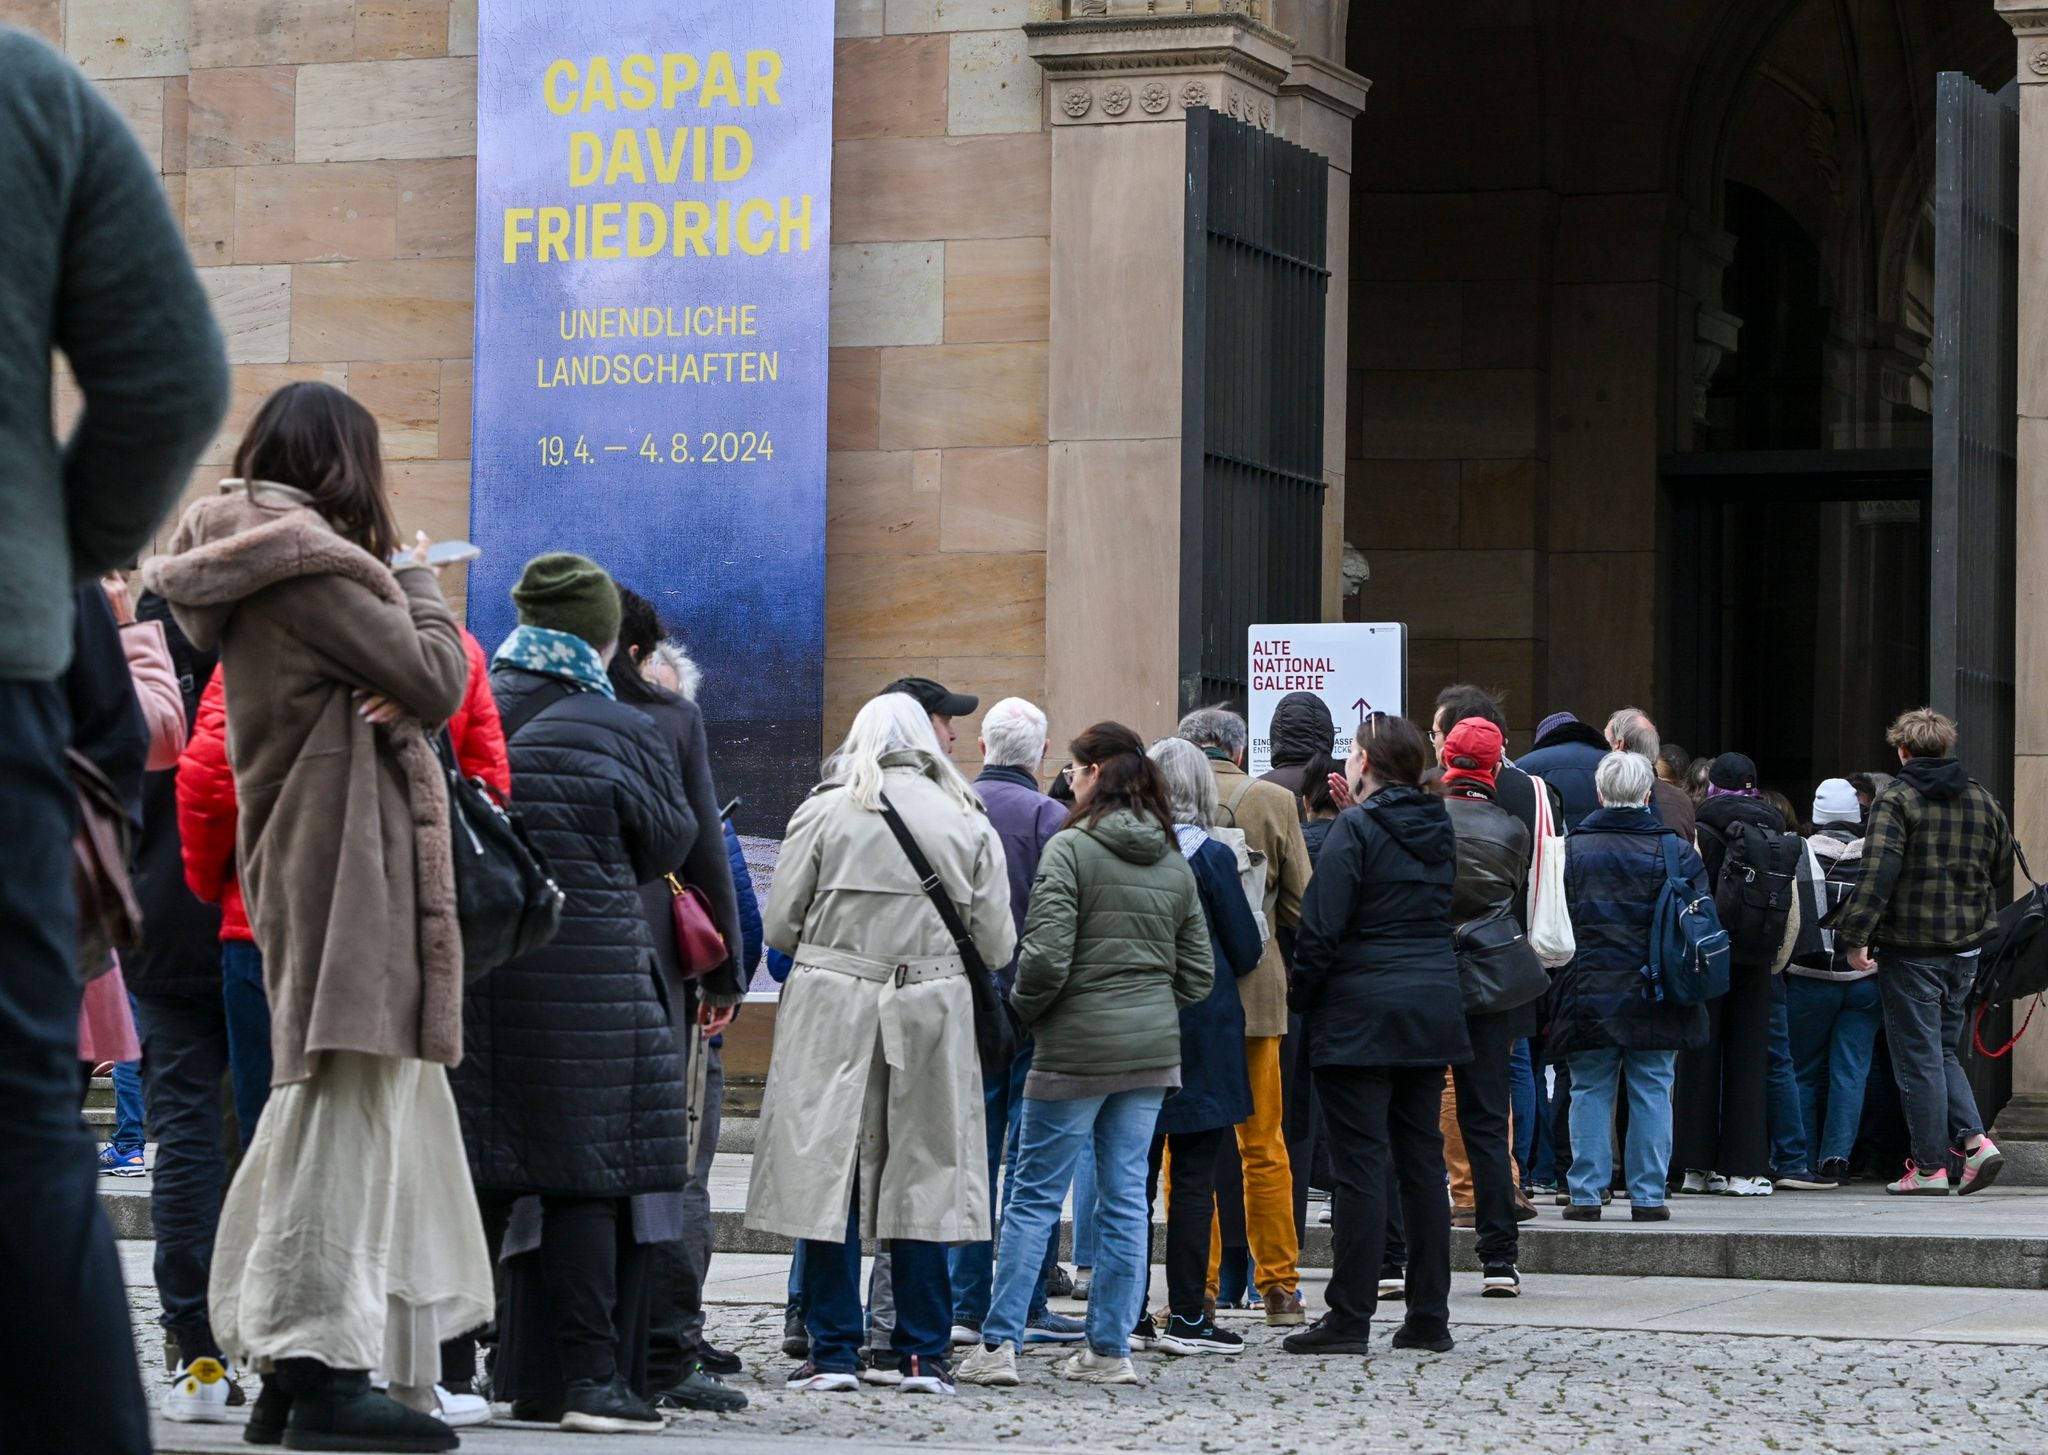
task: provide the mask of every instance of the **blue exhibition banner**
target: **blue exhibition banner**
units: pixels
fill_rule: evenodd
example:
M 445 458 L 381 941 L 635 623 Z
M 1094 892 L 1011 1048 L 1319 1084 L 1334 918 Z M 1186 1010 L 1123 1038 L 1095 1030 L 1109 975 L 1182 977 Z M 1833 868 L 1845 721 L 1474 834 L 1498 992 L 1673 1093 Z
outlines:
M 701 696 L 721 793 L 745 793 L 748 830 L 773 837 L 815 775 L 822 721 L 828 300 L 834 0 L 483 0 L 480 6 L 472 536 L 484 553 L 469 574 L 469 622 L 490 650 L 516 622 L 508 593 L 529 557 L 558 549 L 587 554 L 652 602 L 704 670 Z

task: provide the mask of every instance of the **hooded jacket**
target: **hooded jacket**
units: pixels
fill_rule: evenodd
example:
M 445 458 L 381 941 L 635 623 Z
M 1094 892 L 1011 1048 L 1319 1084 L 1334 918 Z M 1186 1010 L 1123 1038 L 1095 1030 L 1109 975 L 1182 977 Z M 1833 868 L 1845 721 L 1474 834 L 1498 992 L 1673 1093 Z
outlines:
M 1450 926 L 1457 869 L 1456 834 L 1444 803 L 1412 786 L 1388 786 L 1338 817 L 1325 842 L 1304 899 L 1289 1004 L 1306 1022 L 1311 1066 L 1420 1067 L 1464 1064 L 1472 1059 Z
M 595 692 L 577 691 L 532 715 L 509 740 L 514 786 L 522 821 L 566 895 L 560 929 L 551 942 L 494 970 L 470 988 L 464 1002 L 466 1055 L 452 1080 L 476 1187 L 493 1191 L 608 1197 L 682 1189 L 686 1172 L 683 1080 L 671 995 L 659 972 L 637 887 L 681 861 L 698 835 L 720 844 L 716 823 L 698 825 L 688 806 L 670 745 L 645 714 Z M 500 663 L 490 681 L 502 713 L 516 717 L 529 698 L 558 679 Z
M 1601 805 L 1594 779 L 1598 765 L 1610 750 L 1605 737 L 1595 728 L 1575 720 L 1561 724 L 1537 742 L 1533 750 L 1515 761 L 1517 766 L 1527 774 L 1540 777 L 1558 792 L 1563 806 L 1563 826 L 1568 833 Z
M 1322 698 L 1312 693 L 1298 692 L 1285 695 L 1274 709 L 1268 732 L 1270 770 L 1259 781 L 1277 783 L 1299 797 L 1305 785 L 1305 775 L 1314 763 L 1334 752 L 1336 733 L 1332 714 Z
M 1065 829 L 1047 844 L 1033 889 L 1011 1002 L 1036 1039 L 1033 1070 L 1072 1075 L 1105 1075 L 1175 1067 L 1181 1063 L 1179 1008 L 1200 1002 L 1212 989 L 1216 971 L 1196 883 L 1173 835 L 1156 821 L 1119 807 L 1091 825 Z
M 390 567 L 339 535 L 295 490 L 268 486 L 202 499 L 189 510 L 165 554 L 143 564 L 144 583 L 168 600 L 180 626 L 199 649 L 219 648 L 222 672 L 240 684 L 227 710 L 239 807 L 240 881 L 263 962 L 272 1018 L 273 1084 L 305 1080 L 319 1051 L 344 1050 L 454 1064 L 461 1056 L 462 947 L 456 912 L 446 782 L 425 731 L 446 722 L 460 707 L 468 670 L 461 634 L 428 567 Z M 409 714 L 387 727 L 373 726 L 355 710 L 358 690 L 386 695 Z
M 1200 1001 L 1180 1008 L 1181 1085 L 1162 1106 L 1156 1129 L 1161 1134 L 1184 1133 L 1234 1126 L 1250 1117 L 1254 1109 L 1244 1045 L 1244 1015 L 1234 982 L 1257 967 L 1264 943 L 1239 881 L 1235 854 L 1223 844 L 1202 834 L 1193 852 L 1183 851 L 1196 882 L 1209 937 L 1214 975 L 1213 987 Z M 1176 831 L 1183 836 L 1200 833 L 1184 826 Z
M 1998 908 L 2008 900 L 2013 854 L 2011 830 L 1999 803 L 1952 758 L 1912 758 L 1871 803 L 1859 880 L 1835 922 L 1835 945 L 1844 951 L 1868 945 L 1909 953 L 1951 954 L 1979 947 L 1996 932 Z

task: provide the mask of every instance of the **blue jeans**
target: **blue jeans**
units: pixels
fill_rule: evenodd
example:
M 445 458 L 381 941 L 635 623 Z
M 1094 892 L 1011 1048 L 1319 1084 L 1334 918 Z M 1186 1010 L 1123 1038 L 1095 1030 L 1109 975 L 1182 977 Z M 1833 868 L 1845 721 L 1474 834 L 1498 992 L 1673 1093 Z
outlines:
M 1633 1207 L 1661 1206 L 1666 1201 L 1668 1169 L 1672 1150 L 1672 1095 L 1677 1055 L 1675 1051 L 1639 1051 L 1608 1048 L 1571 1055 L 1570 1131 L 1573 1157 L 1568 1180 L 1573 1205 L 1598 1207 L 1613 1174 L 1612 1136 L 1618 1081 L 1625 1085 L 1629 1114 L 1624 1160 L 1627 1186 Z
M 272 1070 L 269 1011 L 261 953 L 252 941 L 224 940 L 221 945 L 224 1011 L 226 1016 L 230 1063 L 230 1075 L 242 1148 L 252 1145 L 257 1123 L 269 1095 Z
M 145 1143 L 145 1112 L 140 1060 L 114 1063 L 111 1075 L 115 1097 L 116 1123 L 110 1142 L 115 1152 L 126 1155 L 142 1151 Z M 140 1013 L 132 992 L 128 997 L 132 1016 L 139 1022 Z
M 1092 1146 L 1097 1174 L 1096 1242 L 1087 1318 L 1089 1346 L 1101 1356 L 1126 1357 L 1141 1283 L 1149 1283 L 1151 1218 L 1146 1196 L 1149 1150 L 1164 1092 L 1162 1088 L 1143 1088 L 1102 1096 L 1063 1100 L 1024 1099 L 1019 1154 L 1001 1239 L 992 1305 L 982 1330 L 985 1344 L 1020 1343 L 1034 1288 L 1042 1289 L 1041 1254 L 1046 1239 L 1057 1230 L 1061 1208 L 1084 1146 Z
M 1083 1143 L 1075 1166 L 1072 1190 L 1074 1215 L 1073 1258 L 1076 1267 L 1092 1267 L 1094 1262 L 1097 1208 L 1098 1200 L 1095 1153 L 1091 1144 Z
M 1786 980 L 1793 977 L 1780 977 L 1780 993 L 1772 1006 L 1769 1045 L 1769 1064 L 1766 1095 L 1767 1119 L 1770 1138 L 1772 1171 L 1779 1176 L 1814 1171 L 1790 1039 Z
M 1853 981 L 1835 981 L 1788 975 L 1785 983 L 1791 1047 L 1799 1088 L 1802 1121 L 1809 1150 L 1818 1149 L 1818 1163 L 1848 1160 L 1857 1137 L 1877 1031 L 1881 1021 L 1880 994 L 1875 976 Z
M 1512 1153 L 1522 1184 L 1530 1182 L 1538 1148 L 1538 1131 L 1543 1119 L 1538 1113 L 1539 1085 L 1531 1059 L 1529 1040 L 1521 1039 L 1513 1043 L 1510 1051 L 1509 1074 L 1512 1127 Z
M 812 1343 L 811 1361 L 820 1371 L 853 1373 L 858 1369 L 858 1351 L 863 1341 L 864 1314 L 860 1285 L 861 1252 L 857 1205 L 850 1211 L 846 1239 L 838 1244 L 801 1239 L 803 1314 Z M 944 1245 L 925 1241 L 896 1239 L 890 1241 L 896 1320 L 892 1347 L 900 1357 L 921 1356 L 929 1363 L 944 1363 L 950 1358 L 949 1292 Z
M 1023 1087 L 1031 1065 L 1032 1048 L 1028 1046 L 1016 1055 L 1004 1080 L 985 1083 L 986 1126 L 991 1190 L 997 1188 L 1000 1169 L 1002 1194 L 994 1220 L 999 1230 L 1014 1182 L 1018 1124 L 1022 1114 Z M 987 1240 L 953 1246 L 948 1253 L 954 1323 L 977 1327 L 986 1319 L 992 1294 L 994 1270 L 994 1242 Z M 1038 1292 L 1027 1315 L 1027 1322 L 1035 1322 L 1048 1310 L 1043 1285 L 1058 1260 L 1058 1225 L 1047 1243 Z

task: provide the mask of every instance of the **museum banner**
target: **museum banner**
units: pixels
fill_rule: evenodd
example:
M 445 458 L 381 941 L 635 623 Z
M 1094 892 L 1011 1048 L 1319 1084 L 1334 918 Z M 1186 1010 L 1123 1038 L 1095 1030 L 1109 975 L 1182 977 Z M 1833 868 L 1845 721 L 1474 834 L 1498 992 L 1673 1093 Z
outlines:
M 822 712 L 833 0 L 577 0 L 484 0 L 479 12 L 477 235 L 471 532 L 483 553 L 469 576 L 469 622 L 489 651 L 516 622 L 508 593 L 529 557 L 557 549 L 587 554 L 653 603 L 702 668 L 701 700 L 720 792 L 746 796 L 738 816 L 751 833 L 773 837 L 816 774 Z

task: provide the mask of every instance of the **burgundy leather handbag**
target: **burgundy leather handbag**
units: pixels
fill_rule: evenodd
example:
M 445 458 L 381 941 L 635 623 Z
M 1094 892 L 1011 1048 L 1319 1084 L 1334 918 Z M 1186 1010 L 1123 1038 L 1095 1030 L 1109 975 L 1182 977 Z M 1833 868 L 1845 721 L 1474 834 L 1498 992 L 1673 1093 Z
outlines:
M 719 968 L 730 957 L 725 942 L 717 928 L 706 896 L 694 886 L 684 884 L 673 872 L 663 877 L 672 895 L 672 917 L 679 972 L 683 979 L 698 979 Z

